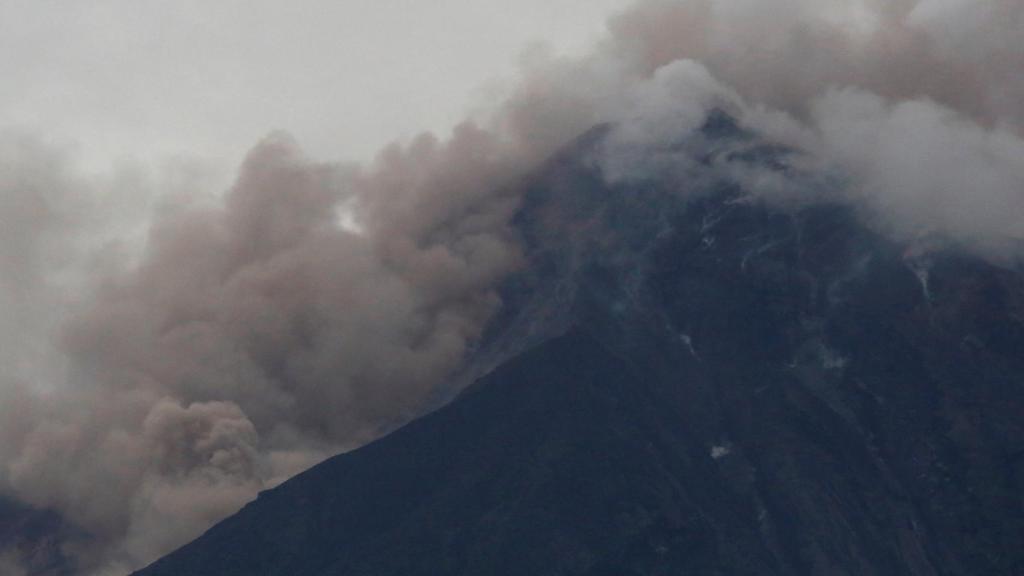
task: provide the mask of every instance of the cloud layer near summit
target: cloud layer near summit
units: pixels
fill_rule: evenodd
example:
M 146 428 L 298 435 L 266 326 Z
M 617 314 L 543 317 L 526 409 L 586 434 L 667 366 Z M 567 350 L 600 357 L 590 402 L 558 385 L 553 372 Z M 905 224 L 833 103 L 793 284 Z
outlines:
M 99 0 L 83 2 L 8 0 L 0 4 L 0 72 L 6 80 L 0 90 L 0 125 L 23 127 L 53 140 L 75 142 L 79 159 L 95 170 L 122 159 L 159 164 L 172 155 L 203 160 L 224 171 L 235 168 L 247 149 L 272 129 L 287 128 L 313 157 L 367 159 L 391 139 L 408 138 L 424 130 L 445 131 L 461 119 L 467 108 L 489 98 L 483 84 L 512 75 L 520 53 L 528 43 L 543 42 L 556 52 L 580 53 L 598 36 L 607 12 L 627 6 L 629 0 L 523 0 L 519 2 L 438 0 L 429 4 L 404 0 L 305 0 L 297 4 L 271 0 L 180 0 L 170 4 L 154 0 Z
M 711 107 L 726 107 L 750 128 L 804 151 L 804 169 L 843 181 L 843 186 L 808 192 L 757 174 L 740 175 L 755 194 L 792 201 L 836 200 L 855 203 L 878 218 L 878 226 L 905 239 L 929 232 L 947 235 L 991 257 L 1014 257 L 1024 231 L 1024 5 L 1014 0 L 966 1 L 645 0 L 610 20 L 606 37 L 585 57 L 529 57 L 521 80 L 495 105 L 441 138 L 426 134 L 384 149 L 370 165 L 317 162 L 307 157 L 289 135 L 271 134 L 254 146 L 225 194 L 205 191 L 202 176 L 179 167 L 156 173 L 128 169 L 95 176 L 79 172 L 66 153 L 34 137 L 4 132 L 0 142 L 0 491 L 29 504 L 56 509 L 96 539 L 76 553 L 97 575 L 138 566 L 195 536 L 265 488 L 332 453 L 361 444 L 427 408 L 501 305 L 495 287 L 525 264 L 509 221 L 518 203 L 516 180 L 572 139 L 600 122 L 614 126 L 599 163 L 607 178 L 674 177 L 671 143 L 698 126 Z

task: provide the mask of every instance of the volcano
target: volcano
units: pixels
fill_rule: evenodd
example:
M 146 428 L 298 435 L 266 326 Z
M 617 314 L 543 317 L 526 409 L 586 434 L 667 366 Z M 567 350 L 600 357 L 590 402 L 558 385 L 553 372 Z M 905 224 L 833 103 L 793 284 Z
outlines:
M 594 161 L 611 128 L 597 127 L 555 156 L 526 181 L 516 224 L 528 265 L 500 287 L 504 306 L 435 410 L 369 445 L 341 454 L 265 493 L 198 539 L 142 570 L 136 576 L 635 575 L 1024 575 L 1024 274 L 1017 264 L 991 261 L 942 238 L 894 239 L 871 226 L 869 216 L 848 205 L 820 202 L 770 202 L 723 175 L 751 167 L 795 178 L 790 151 L 763 141 L 722 112 L 713 112 L 699 131 L 671 148 L 695 167 L 684 177 L 643 176 L 609 183 Z

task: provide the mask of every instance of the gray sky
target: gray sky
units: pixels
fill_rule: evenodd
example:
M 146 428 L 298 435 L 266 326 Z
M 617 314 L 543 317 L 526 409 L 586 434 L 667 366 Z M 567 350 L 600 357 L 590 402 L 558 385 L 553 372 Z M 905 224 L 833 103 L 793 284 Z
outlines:
M 179 0 L 172 2 L 145 0 L 4 0 L 0 10 L 0 127 L 32 132 L 57 143 L 73 145 L 77 157 L 96 170 L 126 158 L 151 162 L 178 156 L 216 161 L 221 169 L 238 162 L 246 150 L 269 131 L 283 129 L 293 133 L 311 155 L 323 159 L 367 159 L 386 142 L 428 129 L 442 132 L 487 98 L 487 86 L 514 78 L 518 60 L 529 45 L 544 42 L 556 53 L 582 53 L 603 29 L 608 14 L 629 3 L 625 0 L 301 0 Z

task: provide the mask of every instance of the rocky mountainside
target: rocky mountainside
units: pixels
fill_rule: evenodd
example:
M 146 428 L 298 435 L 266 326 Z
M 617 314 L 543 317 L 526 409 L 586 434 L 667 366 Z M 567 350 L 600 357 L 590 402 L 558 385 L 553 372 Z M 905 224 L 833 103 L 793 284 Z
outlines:
M 502 286 L 505 309 L 471 358 L 463 380 L 476 380 L 442 408 L 359 450 L 335 457 L 268 492 L 188 545 L 139 572 L 137 576 L 324 575 L 890 575 L 1024 575 L 1024 275 L 1018 267 L 990 262 L 937 238 L 900 242 L 878 234 L 854 208 L 831 204 L 765 203 L 722 174 L 721 166 L 756 165 L 785 173 L 787 151 L 758 142 L 723 114 L 713 114 L 701 133 L 678 147 L 706 177 L 637 179 L 610 185 L 593 162 L 607 129 L 594 130 L 531 177 L 517 222 L 531 266 Z

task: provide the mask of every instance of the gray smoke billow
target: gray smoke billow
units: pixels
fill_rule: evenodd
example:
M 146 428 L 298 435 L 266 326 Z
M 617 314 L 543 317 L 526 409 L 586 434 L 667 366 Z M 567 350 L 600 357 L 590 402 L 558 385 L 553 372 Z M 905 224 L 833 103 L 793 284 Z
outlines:
M 69 155 L 22 134 L 0 136 L 0 492 L 37 507 L 54 509 L 93 537 L 88 546 L 68 547 L 93 574 L 116 574 L 145 563 L 194 537 L 266 488 L 334 453 L 359 445 L 423 412 L 500 307 L 497 284 L 524 265 L 510 221 L 517 207 L 517 181 L 550 154 L 598 122 L 614 126 L 598 160 L 607 179 L 623 179 L 672 166 L 670 143 L 700 125 L 709 108 L 725 107 L 748 126 L 805 152 L 806 169 L 842 175 L 846 186 L 817 193 L 865 207 L 885 230 L 906 238 L 938 232 L 994 257 L 1016 256 L 1024 236 L 1024 6 L 1019 0 L 860 0 L 648 0 L 611 19 L 606 39 L 587 58 L 534 60 L 503 104 L 443 139 L 429 135 L 386 149 L 368 166 L 314 163 L 286 135 L 271 135 L 249 152 L 231 189 L 219 195 L 188 188 L 189 178 L 122 173 L 97 178 L 77 172 Z M 746 174 L 748 185 L 770 198 L 781 186 L 766 175 Z M 15 556 L 4 553 L 0 566 L 14 571 Z M 145 243 L 130 241 L 145 229 Z

